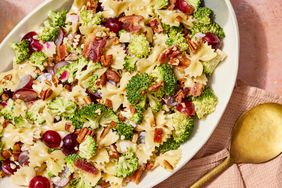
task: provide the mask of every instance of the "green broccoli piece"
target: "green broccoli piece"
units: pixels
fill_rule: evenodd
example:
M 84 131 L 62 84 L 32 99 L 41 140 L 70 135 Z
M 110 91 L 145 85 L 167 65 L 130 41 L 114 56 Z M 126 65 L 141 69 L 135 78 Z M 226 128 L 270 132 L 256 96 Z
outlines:
M 194 103 L 196 113 L 199 119 L 203 119 L 204 118 L 209 114 L 215 111 L 216 106 L 218 102 L 218 100 L 214 93 L 212 89 L 208 87 L 208 88 L 205 89 L 201 95 L 192 99 L 193 105 Z
M 88 182 L 84 181 L 84 178 L 75 178 L 77 179 L 72 179 L 68 185 L 69 188 L 93 188 L 93 186 Z
M 44 109 L 45 105 L 46 104 L 37 102 L 35 103 L 30 107 L 26 113 L 26 119 L 31 122 L 34 123 L 40 124 L 41 125 L 47 121 L 45 119 L 40 112 Z
M 80 159 L 80 156 L 77 154 L 73 154 L 69 155 L 64 159 L 67 166 L 70 171 L 70 172 L 74 172 L 75 171 L 75 167 L 74 164 L 77 159 Z
M 60 30 L 60 27 L 55 27 L 51 26 L 49 22 L 47 20 L 45 23 L 44 21 L 44 26 L 42 30 L 39 34 L 39 38 L 44 42 L 50 41 L 54 41 L 56 38 Z
M 36 52 L 32 53 L 29 59 L 30 62 L 32 63 L 42 71 L 45 69 L 44 65 L 43 65 L 47 58 L 45 54 L 42 52 Z
M 194 13 L 194 17 L 197 21 L 199 23 L 207 25 L 211 23 L 212 23 L 212 19 L 213 11 L 210 9 L 206 7 L 202 7 L 198 8 L 198 9 L 196 13 Z
M 197 8 L 195 9 L 199 8 L 202 2 L 202 0 L 186 0 L 187 2 L 195 8 Z
M 155 113 L 160 111 L 162 108 L 162 104 L 160 100 L 162 100 L 154 96 L 150 95 L 148 95 L 149 104 L 153 112 L 155 112 Z
M 216 23 L 212 23 L 207 25 L 200 23 L 195 23 L 191 29 L 192 33 L 192 35 L 194 35 L 198 33 L 205 33 L 203 34 L 210 32 L 215 34 L 220 38 L 224 38 L 225 36 L 225 34 L 222 27 L 218 24 Z
M 87 66 L 86 70 L 81 71 L 79 74 L 75 73 L 75 78 L 79 81 L 81 86 L 88 89 L 90 91 L 94 93 L 97 89 L 96 86 L 96 82 L 99 77 L 99 75 L 95 72 L 99 69 L 102 68 L 102 65 L 98 63 L 89 63 Z
M 146 104 L 146 95 L 144 94 L 146 91 L 150 86 L 152 82 L 152 78 L 146 73 L 142 73 L 144 74 L 139 73 L 131 78 L 128 83 L 126 89 L 126 95 L 128 100 L 132 105 L 136 107 L 139 106 L 141 107 L 145 105 L 143 104 Z
M 161 145 L 160 145 L 158 149 L 160 152 L 160 153 L 164 153 L 171 150 L 175 150 L 179 148 L 181 144 L 177 142 L 172 138 L 174 137 L 172 137 L 170 138 Z
M 117 123 L 117 124 L 115 128 L 117 132 L 120 137 L 125 139 L 126 140 L 130 140 L 132 139 L 134 127 L 131 126 L 131 125 L 121 122 Z
M 128 176 L 134 173 L 138 168 L 138 159 L 136 155 L 133 151 L 130 150 L 120 156 L 117 163 L 116 172 L 116 176 L 119 177 L 123 177 L 123 178 Z
M 139 58 L 137 58 L 133 56 L 127 56 L 124 58 L 124 62 L 125 62 L 123 66 L 125 67 L 123 68 L 129 72 L 133 72 L 136 71 L 136 63 L 138 59 Z
M 182 32 L 182 28 L 178 27 L 171 27 L 169 30 L 168 35 L 168 39 L 166 40 L 166 44 L 169 46 L 176 45 L 179 49 L 179 50 L 183 52 L 187 50 L 189 47 L 189 45 L 187 43 L 183 33 Z
M 128 52 L 133 55 L 134 55 L 139 58 L 147 57 L 149 54 L 151 50 L 149 42 L 144 34 L 139 34 L 141 35 L 134 34 L 132 37 L 130 42 L 128 46 Z
M 118 117 L 113 110 L 108 108 L 102 115 L 100 119 L 100 122 L 99 122 L 102 126 L 106 126 L 110 124 L 112 122 L 116 122 L 120 121 L 118 119 Z
M 177 80 L 173 70 L 172 66 L 168 64 L 162 64 L 155 69 L 152 74 L 153 77 L 156 78 L 156 82 L 160 82 L 163 81 L 164 86 L 158 90 L 154 93 L 153 94 L 158 97 L 162 97 L 163 94 L 170 96 L 174 94 L 176 90 Z
M 143 119 L 143 113 L 144 109 L 142 107 L 138 106 L 136 107 L 136 111 L 129 119 L 129 121 L 131 121 L 137 124 L 138 124 L 142 123 Z
M 81 24 L 82 26 L 91 25 L 98 25 L 103 21 L 103 17 L 101 13 L 96 13 L 96 14 L 91 10 L 82 10 L 80 13 L 80 18 Z
M 51 26 L 56 27 L 61 27 L 65 26 L 65 24 L 67 12 L 66 10 L 63 10 L 59 12 L 55 12 L 53 11 L 49 12 L 48 16 L 49 18 L 49 22 Z
M 86 88 L 93 93 L 95 93 L 96 89 L 97 91 L 96 85 L 97 84 L 95 84 L 98 78 L 98 75 L 94 75 L 82 81 L 81 84 L 83 88 Z
M 154 3 L 154 8 L 157 9 L 161 9 L 167 7 L 169 5 L 169 1 L 167 0 L 156 0 Z
M 88 135 L 87 135 L 85 139 L 81 144 L 80 142 L 79 149 L 79 156 L 85 159 L 89 159 L 96 155 L 97 146 L 95 141 L 94 138 Z
M 21 64 L 22 63 L 27 59 L 28 59 L 30 50 L 29 48 L 29 44 L 27 40 L 23 40 L 17 43 L 12 44 L 12 46 L 11 46 L 15 53 L 15 59 L 17 64 Z
M 2 117 L 3 116 L 6 120 L 8 120 L 13 124 L 18 127 L 24 127 L 26 125 L 26 121 L 21 115 L 17 116 L 16 117 L 14 113 L 15 105 L 14 101 L 10 99 L 7 103 L 7 105 L 3 108 L 2 108 L 0 113 Z
M 187 141 L 188 139 L 191 135 L 193 131 L 194 125 L 194 120 L 188 116 L 180 112 L 174 112 L 176 113 L 172 114 L 171 115 L 172 122 L 175 128 L 173 132 L 173 138 L 175 142 L 181 144 Z
M 71 118 L 73 117 L 75 112 L 77 108 L 77 107 L 76 103 L 66 98 L 62 97 L 56 97 L 55 99 L 51 101 L 48 105 L 48 108 L 51 112 L 53 114 L 57 117 L 60 116 L 67 118 Z

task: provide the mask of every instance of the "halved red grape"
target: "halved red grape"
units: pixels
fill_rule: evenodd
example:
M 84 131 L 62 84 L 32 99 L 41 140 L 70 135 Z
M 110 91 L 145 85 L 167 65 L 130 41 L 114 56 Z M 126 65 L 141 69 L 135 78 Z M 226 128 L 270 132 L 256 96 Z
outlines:
M 34 35 L 35 36 L 38 34 L 34 31 L 32 31 L 27 33 L 23 36 L 22 40 L 26 40 L 30 42 L 30 41 L 34 39 Z
M 33 80 L 32 76 L 30 75 L 26 75 L 22 77 L 16 89 L 16 90 L 26 88 L 26 89 L 30 89 L 32 88 Z
M 180 112 L 181 112 L 190 116 L 194 116 L 195 114 L 195 109 L 193 103 L 189 101 L 184 101 L 184 102 L 177 104 L 176 109 Z
M 122 28 L 122 24 L 123 26 L 122 22 L 120 22 L 118 18 L 108 18 L 105 22 L 104 26 L 110 29 L 110 31 L 111 31 L 115 33 L 118 33 Z
M 177 0 L 176 3 L 176 8 L 183 12 L 183 13 L 188 14 L 192 14 L 194 11 L 194 7 L 190 5 L 185 1 L 187 0 Z
M 67 71 L 63 71 L 60 76 L 60 80 L 63 82 L 67 81 L 67 80 L 69 76 L 69 72 Z
M 23 88 L 25 89 L 20 89 L 14 92 L 13 97 L 12 96 L 13 100 L 20 99 L 26 102 L 28 102 L 33 101 L 37 99 L 37 94 L 34 90 L 30 89 L 27 89 Z
M 217 49 L 221 47 L 221 41 L 217 35 L 213 33 L 209 32 L 208 34 L 207 32 L 203 38 L 204 41 L 208 43 L 208 45 L 211 45 L 213 49 Z
M 42 140 L 48 147 L 53 148 L 57 148 L 59 147 L 61 142 L 61 138 L 59 134 L 55 131 L 51 130 L 49 130 L 45 132 L 42 137 Z
M 2 160 L 2 164 L 1 168 L 3 172 L 7 175 L 11 175 L 15 173 L 19 168 L 19 166 L 14 162 L 8 159 L 7 159 L 3 161 Z
M 43 47 L 43 45 L 38 41 L 40 40 L 34 39 L 30 41 L 29 45 L 30 49 L 32 52 L 37 51 L 42 51 Z
M 67 155 L 71 154 L 76 153 L 76 150 L 75 149 L 78 145 L 77 139 L 77 135 L 73 133 L 66 135 L 63 139 L 63 143 L 62 150 L 65 155 Z
M 29 188 L 50 188 L 50 182 L 46 177 L 40 176 L 36 176 L 32 178 L 29 184 Z

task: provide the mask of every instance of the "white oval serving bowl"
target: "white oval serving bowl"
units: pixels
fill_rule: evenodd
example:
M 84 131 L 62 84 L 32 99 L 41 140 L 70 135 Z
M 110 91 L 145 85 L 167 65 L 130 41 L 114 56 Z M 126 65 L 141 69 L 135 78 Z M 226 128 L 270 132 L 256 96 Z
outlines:
M 131 184 L 127 186 L 131 188 L 140 187 L 144 188 L 153 187 L 170 176 L 184 166 L 200 149 L 204 145 L 211 135 L 219 122 L 223 114 L 231 96 L 237 75 L 239 56 L 239 35 L 238 26 L 235 14 L 231 4 L 229 0 L 222 0 L 218 1 L 210 0 L 205 0 L 205 4 L 215 12 L 216 20 L 224 29 L 226 36 L 224 39 L 224 44 L 223 51 L 227 53 L 228 57 L 224 62 L 220 64 L 210 80 L 210 84 L 218 97 L 219 101 L 216 111 L 205 119 L 198 122 L 192 136 L 187 143 L 182 146 L 182 159 L 172 173 L 168 172 L 161 168 L 156 169 L 145 176 L 139 185 Z M 26 33 L 33 30 L 34 28 L 39 26 L 47 17 L 48 12 L 51 10 L 57 10 L 63 8 L 69 9 L 73 0 L 46 0 L 38 7 L 22 20 L 8 35 L 2 42 L 0 45 L 0 72 L 11 69 L 12 61 L 14 54 L 10 47 L 11 43 L 21 40 L 21 37 Z M 10 182 L 8 178 L 0 181 L 0 187 L 17 187 Z

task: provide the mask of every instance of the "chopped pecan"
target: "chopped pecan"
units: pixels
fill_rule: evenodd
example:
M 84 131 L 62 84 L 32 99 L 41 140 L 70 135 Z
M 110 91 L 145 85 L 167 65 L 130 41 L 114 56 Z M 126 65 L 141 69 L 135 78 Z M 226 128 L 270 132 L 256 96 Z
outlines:
M 203 84 L 195 83 L 194 84 L 190 89 L 189 94 L 190 95 L 191 95 L 195 97 L 200 96 L 201 95 L 204 88 L 204 85 Z
M 81 129 L 80 130 L 78 134 L 77 139 L 78 143 L 84 142 L 83 141 L 87 135 L 92 136 L 94 136 L 95 133 L 94 130 L 93 130 L 89 128 L 85 128 L 85 127 Z
M 105 106 L 109 108 L 112 108 L 113 104 L 112 106 L 112 101 L 109 99 L 105 99 Z
M 7 101 L 9 99 L 9 95 L 5 93 L 4 92 L 1 96 L 1 98 L 3 101 Z
M 12 154 L 10 150 L 3 150 L 1 154 L 4 159 L 9 159 L 10 158 Z
M 98 86 L 102 87 L 106 85 L 107 81 L 107 77 L 105 73 L 103 74 L 102 74 L 98 80 L 97 80 L 95 84 Z
M 182 101 L 185 97 L 184 93 L 182 89 L 181 89 L 176 93 L 175 98 L 175 100 L 179 103 L 183 102 Z
M 84 46 L 83 53 L 82 53 L 84 57 L 88 59 L 89 58 L 93 61 L 95 62 L 99 61 L 102 55 L 104 48 L 106 44 L 106 38 L 94 38 L 94 40 L 87 41 Z
M 140 22 L 145 18 L 143 16 L 137 15 L 129 15 L 131 16 L 126 16 L 119 18 L 119 21 L 123 23 L 123 27 L 126 31 L 131 32 L 138 32 L 143 28 L 140 26 Z
M 173 46 L 163 51 L 160 55 L 158 59 L 159 63 L 162 64 L 174 58 L 180 54 L 181 54 L 181 53 L 177 46 Z
M 13 156 L 15 161 L 18 161 L 19 156 L 21 152 L 21 148 L 22 144 L 18 142 L 19 143 L 15 143 L 13 147 Z
M 186 38 L 187 44 L 188 42 L 190 52 L 195 53 L 196 53 L 201 46 L 202 44 L 202 40 L 192 40 L 188 35 Z
M 114 158 L 115 159 L 119 158 L 120 154 L 119 154 L 115 145 L 110 145 L 110 147 L 109 154 L 110 158 Z
M 154 131 L 154 142 L 157 143 L 161 143 L 162 141 L 163 133 L 163 129 L 161 128 L 155 128 Z
M 117 114 L 119 120 L 123 122 L 124 121 L 127 119 L 119 112 Z
M 164 82 L 162 81 L 159 82 L 155 84 L 154 84 L 147 89 L 150 91 L 157 91 L 160 87 L 164 86 Z
M 2 126 L 4 127 L 2 128 L 6 128 L 10 122 L 10 121 L 5 119 L 3 122 Z
M 113 56 L 111 55 L 102 55 L 101 58 L 101 62 L 104 67 L 110 67 L 110 66 L 113 62 Z
M 84 171 L 95 175 L 98 174 L 99 171 L 98 170 L 92 163 L 88 162 L 85 160 L 81 159 L 77 159 L 74 163 L 75 166 L 81 170 L 83 170 Z
M 42 175 L 46 169 L 47 167 L 46 163 L 43 163 L 40 167 L 36 167 L 35 170 L 35 174 L 38 176 Z
M 113 121 L 112 120 L 110 125 L 112 129 L 113 128 L 116 127 L 116 122 Z
M 43 90 L 41 91 L 39 95 L 39 96 L 42 100 L 46 100 L 47 99 L 52 95 L 53 91 L 53 90 L 49 88 L 45 90 Z
M 105 127 L 101 133 L 100 135 L 100 139 L 104 138 L 109 132 L 110 131 L 110 127 Z
M 98 1 L 94 0 L 88 0 L 86 4 L 87 8 L 86 6 L 87 10 L 91 10 L 95 13 L 96 13 L 96 9 L 98 5 Z
M 130 105 L 129 108 L 130 108 L 130 112 L 134 114 L 134 112 L 135 114 L 137 110 L 136 109 L 134 106 Z
M 72 90 L 72 86 L 68 84 L 64 84 L 64 86 L 63 87 L 67 90 L 71 92 Z
M 57 87 L 59 82 L 59 80 L 57 76 L 56 75 L 52 75 L 52 82 L 54 83 L 55 87 Z
M 173 166 L 166 160 L 164 160 L 163 163 L 164 168 L 172 171 L 173 170 Z
M 112 82 L 118 83 L 120 80 L 120 76 L 117 72 L 110 69 L 109 68 L 106 72 L 106 76 L 107 80 L 114 81 Z
M 61 46 L 57 46 L 56 51 L 57 51 L 56 58 L 57 63 L 58 62 L 64 60 L 65 58 L 68 54 L 67 49 L 65 45 L 59 45 Z
M 66 123 L 65 126 L 65 130 L 72 133 L 73 132 L 75 131 L 75 127 L 71 124 L 70 123 Z
M 159 33 L 163 31 L 163 29 L 158 19 L 157 18 L 153 18 L 155 19 L 150 20 L 149 24 L 151 28 L 152 28 L 155 33 Z
M 85 99 L 83 100 L 87 103 L 85 104 L 91 104 L 92 102 L 91 97 L 87 96 L 83 98 Z
M 154 162 L 152 161 L 148 161 L 146 164 L 146 170 L 152 170 L 154 166 Z
M 12 74 L 8 74 L 4 76 L 3 79 L 8 80 L 10 81 L 12 78 Z
M 169 10 L 173 10 L 175 7 L 175 3 L 176 5 L 177 0 L 169 0 L 169 4 L 170 4 L 167 9 Z
M 146 165 L 141 165 L 143 166 L 139 167 L 139 169 L 137 169 L 131 177 L 133 182 L 137 184 L 139 184 L 139 181 L 140 183 L 144 170 L 145 172 Z

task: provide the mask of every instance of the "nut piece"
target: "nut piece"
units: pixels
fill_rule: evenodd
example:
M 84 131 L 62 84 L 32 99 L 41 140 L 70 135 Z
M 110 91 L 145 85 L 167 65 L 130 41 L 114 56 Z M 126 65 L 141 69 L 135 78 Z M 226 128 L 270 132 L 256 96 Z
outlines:
M 83 141 L 87 135 L 92 136 L 94 136 L 95 132 L 89 128 L 82 128 L 78 133 L 77 139 L 78 143 L 84 142 Z
M 110 131 L 110 127 L 105 127 L 101 133 L 100 135 L 100 139 L 104 138 L 109 132 Z
M 70 123 L 66 123 L 65 126 L 65 130 L 71 133 L 75 131 L 75 127 L 71 124 Z
M 9 99 L 9 95 L 5 93 L 3 93 L 1 97 L 1 98 L 3 101 L 7 101 Z
M 196 53 L 201 46 L 202 44 L 202 40 L 199 40 L 195 41 L 191 39 L 191 38 L 187 36 L 186 39 L 187 42 L 189 46 L 190 52 L 195 53 Z
M 39 95 L 39 96 L 42 100 L 46 100 L 47 99 L 52 95 L 53 91 L 53 90 L 49 88 L 45 90 L 43 90 L 41 91 Z
M 135 172 L 132 176 L 132 181 L 137 184 L 139 184 L 140 181 L 142 177 L 144 170 L 145 172 L 146 165 L 142 165 L 139 169 L 135 171 Z
M 112 82 L 118 83 L 120 81 L 120 77 L 118 73 L 110 69 L 109 68 L 106 72 L 106 76 L 107 80 L 114 81 Z
M 164 160 L 163 163 L 164 168 L 172 171 L 173 170 L 173 166 L 166 160 Z
M 84 102 L 85 100 L 86 104 L 91 104 L 92 102 L 91 98 L 89 96 L 85 96 L 87 97 L 84 97 Z
M 110 99 L 106 99 L 105 102 L 105 106 L 108 108 L 112 108 L 112 101 Z
M 152 161 L 148 161 L 146 165 L 146 170 L 152 170 L 154 167 L 154 162 Z
M 100 78 L 96 81 L 96 85 L 100 87 L 102 87 L 106 85 L 107 81 L 107 77 L 105 73 L 101 75 Z
M 150 91 L 156 91 L 157 90 L 165 84 L 163 83 L 165 82 L 161 81 L 159 82 L 155 84 L 154 84 L 147 89 Z
M 59 82 L 59 80 L 57 76 L 56 75 L 52 75 L 52 82 L 54 83 L 55 87 L 57 87 Z
M 115 145 L 110 145 L 110 147 L 109 154 L 110 158 L 114 158 L 115 159 L 119 158 L 120 155 L 117 150 Z
M 7 126 L 10 122 L 10 121 L 5 119 L 2 124 L 3 128 L 6 128 Z
M 4 76 L 3 79 L 11 81 L 10 80 L 12 79 L 12 75 L 10 74 L 8 74 Z
M 102 54 L 101 59 L 102 66 L 107 67 L 111 66 L 111 65 L 113 62 L 113 56 L 111 55 L 103 55 Z
M 19 156 L 21 152 L 21 143 L 15 143 L 13 147 L 13 156 L 15 161 L 18 161 Z
M 10 158 L 12 154 L 11 154 L 10 150 L 3 150 L 1 154 L 4 159 L 9 159 Z

